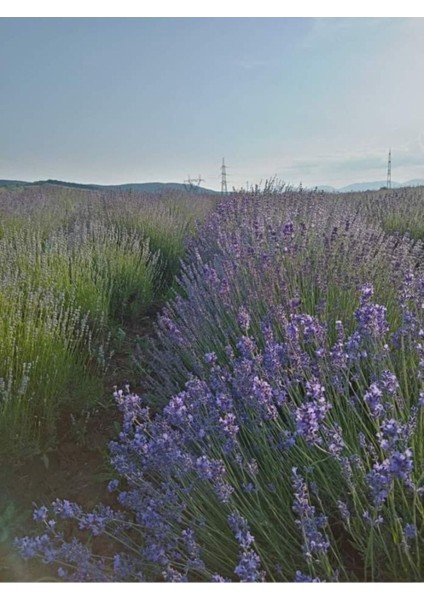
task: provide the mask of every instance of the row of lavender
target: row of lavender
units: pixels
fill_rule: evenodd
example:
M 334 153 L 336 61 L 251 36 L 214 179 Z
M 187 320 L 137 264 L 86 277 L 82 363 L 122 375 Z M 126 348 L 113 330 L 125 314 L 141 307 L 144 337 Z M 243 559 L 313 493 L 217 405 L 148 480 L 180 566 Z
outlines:
M 424 204 L 423 200 L 424 192 L 424 187 L 411 187 L 392 190 L 387 190 L 383 189 L 376 192 L 353 193 L 343 195 L 344 202 L 358 206 L 366 216 L 372 220 L 379 222 L 385 231 L 392 233 L 400 233 L 407 234 L 414 239 L 424 239 Z
M 73 415 L 90 410 L 102 398 L 104 377 L 110 357 L 117 345 L 114 332 L 121 332 L 161 301 L 177 269 L 184 250 L 184 239 L 197 217 L 201 217 L 210 207 L 207 198 L 196 206 L 186 198 L 88 192 L 56 187 L 0 190 L 0 459 L 7 460 L 42 452 L 55 445 L 57 420 L 64 412 Z
M 342 199 L 308 192 L 278 194 L 235 195 L 225 200 L 191 243 L 176 295 L 157 323 L 157 337 L 144 361 L 148 390 L 142 399 L 126 390 L 116 392 L 116 400 L 123 414 L 123 428 L 118 440 L 109 445 L 117 477 L 108 487 L 117 497 L 122 509 L 100 506 L 88 513 L 70 500 L 35 509 L 34 518 L 46 527 L 42 535 L 17 541 L 23 557 L 59 563 L 58 575 L 72 580 L 121 581 L 418 581 L 423 579 L 424 547 L 423 469 L 424 285 L 421 245 L 399 236 L 389 236 L 377 225 L 370 225 L 368 216 Z M 109 535 L 115 544 L 112 556 L 98 556 L 98 537 Z M 62 521 L 76 521 L 82 535 L 68 539 Z

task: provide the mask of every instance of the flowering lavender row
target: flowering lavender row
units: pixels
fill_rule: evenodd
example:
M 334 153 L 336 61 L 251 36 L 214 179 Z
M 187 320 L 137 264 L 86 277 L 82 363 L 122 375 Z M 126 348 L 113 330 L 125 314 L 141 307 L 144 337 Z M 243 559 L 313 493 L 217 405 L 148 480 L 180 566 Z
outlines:
M 359 288 L 364 282 L 372 281 L 378 302 L 384 303 L 392 324 L 399 325 L 401 317 L 399 306 L 403 281 L 409 272 L 422 273 L 422 247 L 403 237 L 388 235 L 377 225 L 370 226 L 358 209 L 347 207 L 340 199 L 315 194 L 287 192 L 283 195 L 235 197 L 223 203 L 189 243 L 189 257 L 184 266 L 180 280 L 181 293 L 164 311 L 158 323 L 156 341 L 149 356 L 143 358 L 143 366 L 152 372 L 153 376 L 148 382 L 151 393 L 150 401 L 163 403 L 184 384 L 191 372 L 202 377 L 204 364 L 203 355 L 213 350 L 221 359 L 225 359 L 225 347 L 229 342 L 234 347 L 236 337 L 243 332 L 243 325 L 238 318 L 238 307 L 245 306 L 250 312 L 253 331 L 262 344 L 261 321 L 272 306 L 281 306 L 289 312 L 295 308 L 326 321 L 333 340 L 336 335 L 336 321 L 341 320 L 347 330 L 352 331 L 354 310 L 359 298 Z
M 117 475 L 108 487 L 120 505 L 119 510 L 101 506 L 90 512 L 67 500 L 36 508 L 33 517 L 45 527 L 41 536 L 17 540 L 22 556 L 59 564 L 58 576 L 77 581 L 419 581 L 423 580 L 424 532 L 423 482 L 424 376 L 424 279 L 417 264 L 418 248 L 404 239 L 387 236 L 377 227 L 369 228 L 359 214 L 341 215 L 330 201 L 304 194 L 235 198 L 223 204 L 207 223 L 198 242 L 190 248 L 192 263 L 186 263 L 179 294 L 158 320 L 158 341 L 151 351 L 149 369 L 157 370 L 143 399 L 127 390 L 114 393 L 124 421 L 119 439 L 110 443 L 111 461 Z M 114 542 L 112 553 L 99 556 L 97 539 L 104 535 Z M 68 536 L 62 522 L 74 522 L 79 535 Z M 163 406 L 152 413 L 151 399 Z

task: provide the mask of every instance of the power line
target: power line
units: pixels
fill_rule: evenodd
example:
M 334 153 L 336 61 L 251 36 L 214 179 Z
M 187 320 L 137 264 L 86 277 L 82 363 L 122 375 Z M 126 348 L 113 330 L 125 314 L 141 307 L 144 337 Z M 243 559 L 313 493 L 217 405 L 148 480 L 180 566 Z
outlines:
M 387 188 L 390 189 L 391 189 L 391 166 L 392 162 L 391 157 L 391 149 L 389 149 L 388 161 L 387 180 Z

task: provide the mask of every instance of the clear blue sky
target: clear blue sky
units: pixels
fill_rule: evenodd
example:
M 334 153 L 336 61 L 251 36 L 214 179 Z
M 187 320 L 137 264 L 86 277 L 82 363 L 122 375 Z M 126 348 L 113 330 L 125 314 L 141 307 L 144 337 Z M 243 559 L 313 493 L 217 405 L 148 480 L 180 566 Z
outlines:
M 201 174 L 207 187 L 219 189 L 222 156 L 228 165 L 229 187 L 258 182 L 274 175 L 291 183 L 339 185 L 385 178 L 388 148 L 393 148 L 393 180 L 401 181 L 424 176 L 424 19 L 344 19 L 240 18 L 18 19 L 0 18 L 0 178 L 31 180 L 49 178 L 83 182 L 110 183 L 154 181 L 180 181 Z

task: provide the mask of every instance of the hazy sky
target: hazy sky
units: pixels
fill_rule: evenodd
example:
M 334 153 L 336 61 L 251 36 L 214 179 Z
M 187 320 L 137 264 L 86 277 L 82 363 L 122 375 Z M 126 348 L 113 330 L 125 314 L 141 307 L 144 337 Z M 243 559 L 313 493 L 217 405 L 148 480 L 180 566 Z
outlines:
M 84 182 L 107 183 L 155 181 L 179 181 L 201 174 L 205 186 L 219 190 L 222 156 L 227 162 L 229 189 L 275 176 L 292 184 L 341 186 L 357 181 L 385 180 L 388 149 L 392 149 L 392 179 L 400 182 L 424 176 L 424 19 L 380 19 L 240 18 L 18 19 L 0 18 L 0 178 L 32 180 L 50 178 Z

